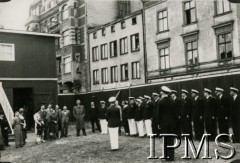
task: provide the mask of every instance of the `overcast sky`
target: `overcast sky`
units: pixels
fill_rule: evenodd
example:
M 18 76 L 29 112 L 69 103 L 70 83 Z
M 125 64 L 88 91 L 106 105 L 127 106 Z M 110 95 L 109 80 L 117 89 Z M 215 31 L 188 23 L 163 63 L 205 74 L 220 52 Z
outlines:
M 21 30 L 25 30 L 25 24 L 28 17 L 29 7 L 33 0 L 11 0 L 10 2 L 0 3 L 0 24 L 4 26 L 5 29 L 12 29 Z

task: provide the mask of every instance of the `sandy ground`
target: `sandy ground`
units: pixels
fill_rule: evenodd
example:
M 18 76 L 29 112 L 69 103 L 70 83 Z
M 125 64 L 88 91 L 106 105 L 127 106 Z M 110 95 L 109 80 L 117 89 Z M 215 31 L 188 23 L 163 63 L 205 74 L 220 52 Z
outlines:
M 110 148 L 109 138 L 108 135 L 102 135 L 98 132 L 94 133 L 94 134 L 90 131 L 90 127 L 88 127 L 87 132 L 88 135 L 86 137 L 81 135 L 80 137 L 75 137 L 75 130 L 74 126 L 69 126 L 69 137 L 60 139 L 55 141 L 49 141 L 36 146 L 35 139 L 35 133 L 29 133 L 28 135 L 27 144 L 22 148 L 15 149 L 14 143 L 11 143 L 11 146 L 5 150 L 1 152 L 1 162 L 11 162 L 34 163 L 50 163 L 55 162 L 59 163 L 66 162 L 64 163 L 97 162 L 160 162 L 164 161 L 159 159 L 155 160 L 148 160 L 147 158 L 149 155 L 149 138 L 137 138 L 122 136 L 119 139 L 120 145 L 120 149 L 117 151 L 111 151 Z M 176 158 L 176 162 L 189 162 L 217 163 L 230 162 L 233 160 L 240 159 L 240 144 L 235 144 L 233 145 L 237 152 L 234 158 L 231 160 L 223 161 L 225 160 L 215 160 L 214 149 L 222 149 L 214 144 L 216 143 L 210 143 L 210 156 L 214 158 L 211 160 L 181 160 L 181 158 L 184 154 L 184 143 L 182 143 L 180 147 L 177 149 L 175 154 Z M 156 142 L 156 156 L 160 157 L 162 153 L 161 145 L 163 140 L 159 139 Z M 202 151 L 200 156 L 204 156 Z M 220 151 L 227 152 L 224 149 Z M 189 152 L 191 157 L 191 152 Z

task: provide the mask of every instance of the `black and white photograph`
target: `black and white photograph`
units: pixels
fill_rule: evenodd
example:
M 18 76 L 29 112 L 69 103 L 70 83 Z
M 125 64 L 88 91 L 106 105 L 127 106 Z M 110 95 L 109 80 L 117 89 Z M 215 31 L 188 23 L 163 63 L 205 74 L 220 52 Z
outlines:
M 189 163 L 240 163 L 240 0 L 0 0 L 0 163 L 135 163 L 139 162 L 148 163 L 164 162 Z

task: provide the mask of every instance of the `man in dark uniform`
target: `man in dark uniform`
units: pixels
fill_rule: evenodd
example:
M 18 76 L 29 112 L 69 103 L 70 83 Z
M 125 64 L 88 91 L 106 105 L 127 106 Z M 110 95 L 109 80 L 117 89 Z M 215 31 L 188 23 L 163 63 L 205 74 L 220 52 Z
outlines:
M 153 105 L 151 101 L 151 97 L 146 95 L 144 95 L 144 99 L 145 103 L 143 113 L 143 118 L 146 131 L 147 135 L 152 134 L 152 120 L 153 112 L 152 114 L 153 109 Z
M 186 95 L 188 95 L 188 91 L 183 89 L 181 91 L 182 100 L 181 103 L 181 119 L 182 125 L 181 123 L 182 129 L 182 133 L 185 134 L 190 134 L 192 137 L 192 129 L 191 120 L 192 106 L 191 99 Z
M 160 99 L 159 100 L 159 95 L 156 93 L 151 94 L 153 95 L 153 103 L 152 105 L 153 109 L 152 114 L 153 112 L 152 119 L 152 126 L 153 134 L 157 134 L 158 135 L 160 134 L 160 130 L 158 129 L 157 118 L 158 112 L 157 114 L 158 110 L 158 103 Z
M 215 138 L 217 134 L 217 130 L 216 117 L 216 99 L 211 96 L 212 92 L 210 89 L 204 88 L 204 98 L 205 96 L 204 105 L 204 114 L 205 128 L 207 133 L 210 134 L 211 134 L 211 136 L 210 140 L 214 141 Z
M 92 128 L 92 132 L 95 133 L 95 128 L 94 124 L 96 123 L 97 127 L 100 133 L 101 131 L 101 130 L 98 118 L 99 117 L 98 112 L 98 108 L 96 107 L 94 102 L 91 102 L 90 112 L 88 113 L 90 113 L 90 117 Z
M 202 100 L 199 96 L 199 91 L 193 89 L 191 90 L 192 102 L 192 116 L 194 131 L 195 135 L 195 139 L 199 141 L 200 141 L 204 133 L 204 122 L 203 118 L 204 112 L 204 105 L 203 98 Z
M 218 120 L 219 134 L 229 134 L 229 124 L 230 104 L 228 98 L 223 95 L 224 90 L 221 88 L 217 88 L 219 87 L 215 88 L 215 93 L 217 97 L 216 99 L 217 105 L 217 114 Z M 227 141 L 227 139 L 226 139 L 223 141 Z
M 109 133 L 111 148 L 111 150 L 118 150 L 119 148 L 119 143 L 118 141 L 119 137 L 119 133 L 120 117 L 120 111 L 118 107 L 117 108 L 115 104 L 116 98 L 114 97 L 110 97 L 112 98 L 109 98 L 110 107 L 107 110 L 106 114 L 106 118 L 108 122 Z
M 176 135 L 181 136 L 181 127 L 182 129 L 181 124 L 181 100 L 177 98 L 177 91 L 173 90 L 171 90 L 171 97 L 173 101 L 173 106 L 175 114 L 176 125 L 175 134 L 178 134 Z
M 231 120 L 233 131 L 234 136 L 234 140 L 236 143 L 240 143 L 240 97 L 238 95 L 239 90 L 237 88 L 231 87 L 230 88 L 230 95 L 232 96 L 231 113 Z
M 3 112 L 1 112 L 0 115 L 0 125 L 3 138 L 4 142 L 5 147 L 6 146 L 9 146 L 8 135 L 9 126 L 6 118 L 5 117 Z
M 98 110 L 99 116 L 97 117 L 99 117 L 101 129 L 102 133 L 100 134 L 107 134 L 108 132 L 107 126 L 106 115 L 107 108 L 105 104 L 105 101 L 100 101 L 101 108 L 100 106 L 99 108 L 99 112 Z
M 158 103 L 158 116 L 157 114 L 158 128 L 162 129 L 161 130 L 161 133 L 166 134 L 174 134 L 175 132 L 176 125 L 175 112 L 173 106 L 173 102 L 171 98 L 169 96 L 171 92 L 171 91 L 168 87 L 164 86 L 161 87 L 162 93 L 162 97 L 160 101 Z M 174 159 L 174 150 L 173 148 L 169 149 L 169 147 L 166 152 L 166 154 L 169 158 L 165 160 L 169 161 L 173 161 Z M 167 144 L 169 145 L 173 145 L 174 143 L 174 139 L 172 138 L 168 138 L 167 140 Z
M 128 102 L 129 101 L 122 101 L 122 109 L 123 107 L 122 112 L 122 123 L 125 131 L 125 135 L 128 136 L 129 136 L 129 128 L 127 116 L 127 112 L 129 107 Z
M 126 116 L 128 120 L 129 129 L 130 133 L 130 136 L 136 136 L 137 134 L 137 132 L 135 120 L 134 117 L 135 119 L 135 112 L 137 107 L 135 102 L 135 98 L 133 97 L 129 97 L 129 104 L 128 108 L 126 112 Z

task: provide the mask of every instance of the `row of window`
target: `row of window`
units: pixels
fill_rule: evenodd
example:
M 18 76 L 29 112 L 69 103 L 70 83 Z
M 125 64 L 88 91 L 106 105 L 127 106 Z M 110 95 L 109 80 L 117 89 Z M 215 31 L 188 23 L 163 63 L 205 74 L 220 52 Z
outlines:
M 121 29 L 125 29 L 126 28 L 126 24 L 125 21 L 122 21 L 121 24 Z M 137 23 L 137 18 L 135 17 L 133 18 L 132 19 L 132 25 L 136 25 Z M 111 33 L 114 33 L 115 31 L 115 25 L 112 25 L 111 28 Z M 102 30 L 102 36 L 105 36 L 106 34 L 106 30 L 104 27 Z M 97 37 L 97 32 L 94 32 L 93 35 L 93 39 L 96 39 Z
M 132 52 L 141 50 L 140 49 L 139 33 L 130 36 L 131 42 L 131 50 Z M 128 37 L 124 37 L 119 40 L 120 48 L 119 46 L 120 51 L 120 55 L 123 55 L 128 53 Z M 117 40 L 116 40 L 109 43 L 109 49 L 110 57 L 116 57 L 118 54 L 117 49 L 118 45 Z M 108 59 L 108 44 L 106 43 L 101 45 L 100 44 L 100 52 L 101 58 L 102 60 L 107 59 Z M 98 61 L 100 57 L 99 54 L 99 47 L 97 46 L 96 46 L 92 48 L 92 60 L 93 62 Z
M 233 47 L 232 40 L 232 33 L 230 32 L 226 33 L 225 33 L 217 35 L 217 45 L 218 57 L 220 61 L 222 61 L 232 59 L 233 56 L 232 51 Z M 199 64 L 198 49 L 198 41 L 199 40 L 195 39 L 194 40 L 186 42 L 185 43 L 185 47 L 186 59 L 187 65 L 192 66 Z M 166 47 L 162 47 L 158 48 L 159 54 L 159 60 L 160 68 L 161 70 L 165 70 L 170 68 L 170 55 L 169 46 L 164 46 Z
M 197 21 L 196 8 L 196 2 L 193 0 L 189 1 L 187 1 L 183 3 L 184 15 L 184 24 L 186 25 L 194 23 Z M 168 16 L 167 9 L 165 9 L 163 10 L 158 12 L 157 15 L 157 31 L 160 32 L 168 31 L 169 30 L 168 23 Z M 230 2 L 227 0 L 218 0 L 214 2 L 215 4 L 215 15 L 220 15 L 231 11 L 231 9 Z
M 129 80 L 129 74 L 128 63 L 120 65 L 120 77 L 121 81 L 125 81 Z M 132 79 L 139 79 L 140 77 L 140 62 L 132 62 L 131 67 L 132 65 Z M 110 81 L 111 83 L 116 82 L 118 82 L 118 66 L 113 66 L 111 67 L 110 68 Z M 102 84 L 106 84 L 109 83 L 109 75 L 108 68 L 102 68 L 101 71 L 101 80 Z M 99 73 L 99 69 L 95 70 L 93 70 L 93 85 L 100 84 Z

